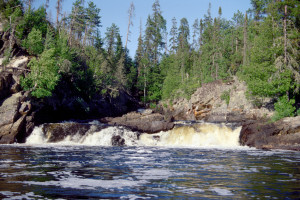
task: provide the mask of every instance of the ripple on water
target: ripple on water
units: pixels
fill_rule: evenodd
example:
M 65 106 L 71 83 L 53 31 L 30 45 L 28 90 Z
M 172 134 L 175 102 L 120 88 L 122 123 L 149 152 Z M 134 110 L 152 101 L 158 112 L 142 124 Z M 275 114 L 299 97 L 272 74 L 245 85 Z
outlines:
M 211 188 L 210 191 L 214 192 L 219 195 L 222 196 L 230 196 L 234 195 L 230 190 L 222 188 L 214 187 L 215 188 Z

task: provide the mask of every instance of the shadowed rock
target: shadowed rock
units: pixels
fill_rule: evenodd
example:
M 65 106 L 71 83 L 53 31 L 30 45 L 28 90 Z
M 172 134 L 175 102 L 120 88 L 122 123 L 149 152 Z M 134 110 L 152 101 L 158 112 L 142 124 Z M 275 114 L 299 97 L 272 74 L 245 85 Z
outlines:
M 167 131 L 173 128 L 175 124 L 170 121 L 165 121 L 164 116 L 158 113 L 143 114 L 135 112 L 131 112 L 121 117 L 111 118 L 105 118 L 101 119 L 102 122 L 107 123 L 110 125 L 124 126 L 129 128 L 134 131 L 136 131 L 148 133 L 156 133 L 162 131 Z
M 124 140 L 121 136 L 117 135 L 115 136 L 113 136 L 111 140 L 112 146 L 124 146 L 125 144 L 125 138 Z
M 282 149 L 295 150 L 300 151 L 300 116 L 292 118 L 285 118 L 274 123 L 267 123 L 256 121 L 250 121 L 244 124 L 241 131 L 240 137 L 240 141 L 241 145 L 245 145 L 262 149 Z
M 92 133 L 97 132 L 101 130 L 105 127 L 108 127 L 106 126 L 101 126 L 89 124 L 78 123 L 74 122 L 69 122 L 71 123 L 56 123 L 44 124 L 43 127 L 43 131 L 45 135 L 47 138 L 47 142 L 53 143 L 62 141 L 63 140 L 67 137 L 72 137 L 77 135 L 82 136 L 84 136 L 90 133 Z

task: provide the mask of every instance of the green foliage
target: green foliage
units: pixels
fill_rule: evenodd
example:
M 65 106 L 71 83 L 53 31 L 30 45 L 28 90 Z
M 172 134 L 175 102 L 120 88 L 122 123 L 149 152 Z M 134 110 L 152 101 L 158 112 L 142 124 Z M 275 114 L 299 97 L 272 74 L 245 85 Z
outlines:
M 26 77 L 21 80 L 21 84 L 24 89 L 27 90 L 31 91 L 32 95 L 38 98 L 40 98 L 47 97 L 52 95 L 52 92 L 55 88 L 60 78 L 60 76 L 58 72 L 57 60 L 56 59 L 55 53 L 55 49 L 51 49 L 44 51 L 41 55 L 39 59 L 37 59 L 33 58 L 30 62 L 28 66 L 29 66 L 31 71 Z
M 41 31 L 34 28 L 33 28 L 31 32 L 29 34 L 26 40 L 24 40 L 23 45 L 28 51 L 31 55 L 38 55 L 42 53 L 43 51 L 44 46 L 43 43 L 42 33 Z
M 279 98 L 278 102 L 274 104 L 275 106 L 275 113 L 273 117 L 272 118 L 273 121 L 276 121 L 281 119 L 285 117 L 292 117 L 296 114 L 295 113 L 296 108 L 294 107 L 295 101 L 294 99 L 289 99 L 287 95 L 284 95 Z
M 44 7 L 40 7 L 40 8 L 36 10 L 29 9 L 28 8 L 24 14 L 23 18 L 18 25 L 16 29 L 16 34 L 18 38 L 22 40 L 26 38 L 26 37 L 32 30 L 34 28 L 37 30 L 41 31 L 43 37 L 45 37 L 47 32 L 47 27 L 49 23 L 48 22 L 46 18 L 46 10 Z
M 221 95 L 221 100 L 225 101 L 227 106 L 229 105 L 230 100 L 230 96 L 231 90 L 227 90 L 229 91 L 224 91 Z
M 157 104 L 153 103 L 150 103 L 150 107 L 149 105 L 150 109 L 156 109 L 157 108 Z
M 2 65 L 5 66 L 9 63 L 11 55 L 11 50 L 10 49 L 6 49 L 4 52 L 4 58 L 2 62 Z
M 13 0 L 7 1 L 1 0 L 0 3 L 0 11 L 7 20 L 11 15 L 13 20 L 14 19 L 14 15 L 15 17 L 17 12 L 18 13 L 22 13 L 22 4 L 20 0 Z M 17 15 L 20 16 L 19 14 Z

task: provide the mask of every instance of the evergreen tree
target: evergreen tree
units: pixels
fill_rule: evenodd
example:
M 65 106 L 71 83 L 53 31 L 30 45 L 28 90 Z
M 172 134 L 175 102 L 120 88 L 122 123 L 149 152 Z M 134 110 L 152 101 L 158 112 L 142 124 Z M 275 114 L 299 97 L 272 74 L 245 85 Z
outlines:
M 88 7 L 86 9 L 86 21 L 85 32 L 83 41 L 83 45 L 86 45 L 86 42 L 88 39 L 91 40 L 91 44 L 92 43 L 94 42 L 92 41 L 94 38 L 92 35 L 93 31 L 94 33 L 96 29 L 101 26 L 101 18 L 99 14 L 100 13 L 100 9 L 96 7 L 96 6 L 93 2 L 89 2 L 88 5 Z
M 171 54 L 177 53 L 176 52 L 178 45 L 178 31 L 176 18 L 174 18 L 176 17 L 172 18 L 172 27 L 170 31 L 170 35 L 171 37 L 169 41 L 170 41 L 170 50 Z
M 30 74 L 28 74 L 25 78 L 21 80 L 21 84 L 25 90 L 30 90 L 32 93 L 32 95 L 38 98 L 42 98 L 44 97 L 51 96 L 52 92 L 55 88 L 60 78 L 59 74 L 58 73 L 58 68 L 56 59 L 55 54 L 55 49 L 50 49 L 44 51 L 39 59 L 34 58 L 30 61 L 29 66 L 31 70 Z

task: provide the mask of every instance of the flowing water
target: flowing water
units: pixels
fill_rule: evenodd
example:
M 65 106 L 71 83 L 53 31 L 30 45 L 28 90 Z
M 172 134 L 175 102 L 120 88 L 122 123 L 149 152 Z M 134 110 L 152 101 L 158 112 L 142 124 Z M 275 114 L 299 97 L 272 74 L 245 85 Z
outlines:
M 300 153 L 292 151 L 265 151 L 239 146 L 238 141 L 240 128 L 233 130 L 223 125 L 209 124 L 194 124 L 182 126 L 168 132 L 163 132 L 151 135 L 135 133 L 121 127 L 107 127 L 97 132 L 88 131 L 88 134 L 83 135 L 78 133 L 66 137 L 55 143 L 48 143 L 52 133 L 44 133 L 43 126 L 37 127 L 24 144 L 0 145 L 0 199 L 155 199 L 300 199 Z M 111 145 L 113 136 L 118 136 L 124 140 L 126 146 L 120 147 Z

